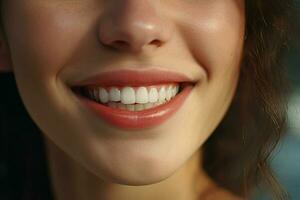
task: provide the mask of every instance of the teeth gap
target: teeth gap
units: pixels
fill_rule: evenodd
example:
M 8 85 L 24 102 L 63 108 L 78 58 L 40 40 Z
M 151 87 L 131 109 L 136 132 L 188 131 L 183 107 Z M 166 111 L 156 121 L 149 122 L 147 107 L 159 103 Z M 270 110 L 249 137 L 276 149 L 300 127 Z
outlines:
M 82 93 L 83 88 L 81 87 L 72 87 L 71 89 L 74 93 L 78 94 L 83 95 L 83 91 Z
M 183 90 L 183 86 L 181 82 L 179 85 L 178 93 L 175 95 L 177 95 Z
M 81 87 L 79 91 L 79 92 L 82 96 L 89 97 L 88 93 L 86 88 L 82 87 Z

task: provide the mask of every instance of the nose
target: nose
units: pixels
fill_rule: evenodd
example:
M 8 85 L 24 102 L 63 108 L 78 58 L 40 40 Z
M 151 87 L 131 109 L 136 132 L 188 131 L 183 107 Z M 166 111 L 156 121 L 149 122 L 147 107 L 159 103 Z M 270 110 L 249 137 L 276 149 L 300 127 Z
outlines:
M 146 48 L 155 49 L 163 45 L 171 38 L 172 32 L 171 27 L 167 20 L 162 18 L 149 0 L 115 0 L 110 3 L 101 17 L 98 32 L 98 37 L 100 41 L 104 46 L 108 46 L 118 50 L 124 51 L 139 52 Z

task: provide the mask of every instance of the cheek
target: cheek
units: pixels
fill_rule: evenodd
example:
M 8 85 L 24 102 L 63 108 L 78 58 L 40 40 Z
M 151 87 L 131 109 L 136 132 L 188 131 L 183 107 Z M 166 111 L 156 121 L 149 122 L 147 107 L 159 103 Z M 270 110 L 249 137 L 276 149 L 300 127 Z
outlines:
M 197 88 L 196 99 L 201 100 L 194 103 L 193 107 L 199 107 L 199 112 L 194 112 L 190 118 L 196 119 L 193 127 L 203 127 L 207 128 L 206 133 L 211 133 L 228 109 L 235 92 L 239 76 L 240 65 L 243 49 L 244 28 L 245 24 L 244 17 L 244 9 L 241 1 L 225 0 L 217 1 L 214 5 L 213 3 L 208 7 L 199 11 L 195 8 L 189 8 L 189 15 L 186 15 L 179 24 L 180 32 L 188 45 L 188 51 L 192 53 L 194 59 L 197 64 L 207 70 L 207 82 Z
M 190 51 L 194 55 L 194 59 L 207 70 L 209 78 L 216 78 L 220 75 L 226 75 L 233 74 L 229 71 L 233 70 L 236 71 L 236 69 L 239 65 L 243 44 L 243 37 L 245 29 L 244 12 L 244 6 L 242 1 L 234 0 L 225 0 L 221 1 L 216 1 L 216 3 L 209 4 L 209 7 L 203 7 L 200 11 L 196 9 L 192 9 L 191 12 L 190 17 L 185 19 L 181 26 L 181 31 L 189 45 Z
M 207 70 L 208 80 L 208 93 L 219 95 L 223 94 L 228 96 L 234 90 L 239 74 L 240 63 L 241 61 L 244 41 L 245 25 L 244 6 L 243 1 L 235 0 L 224 0 L 222 1 L 216 1 L 216 3 L 211 3 L 210 6 L 201 10 L 192 9 L 192 13 L 189 18 L 184 20 L 186 22 L 181 24 L 181 32 L 189 45 L 188 44 L 189 50 L 192 54 L 195 61 L 201 66 Z
M 6 29 L 12 57 L 15 69 L 14 70 L 16 74 L 29 75 L 34 78 L 46 80 L 48 78 L 55 77 L 60 69 L 68 65 L 67 61 L 71 59 L 72 56 L 79 45 L 79 43 L 89 29 L 88 28 L 92 22 L 91 16 L 85 16 L 82 11 L 85 7 L 75 8 L 75 7 L 68 10 L 62 7 L 58 8 L 55 3 L 46 5 L 36 2 L 32 3 L 21 0 L 19 4 L 13 2 L 6 6 L 9 15 L 6 19 Z

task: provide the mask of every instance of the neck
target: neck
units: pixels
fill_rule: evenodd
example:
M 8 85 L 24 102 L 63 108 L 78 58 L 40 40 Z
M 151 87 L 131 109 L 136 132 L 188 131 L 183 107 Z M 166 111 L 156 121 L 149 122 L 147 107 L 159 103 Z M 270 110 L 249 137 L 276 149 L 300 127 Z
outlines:
M 161 199 L 184 200 L 188 199 L 193 200 L 199 199 L 200 194 L 204 193 L 207 188 L 211 187 L 214 184 L 202 169 L 201 151 L 197 151 L 187 162 L 170 177 L 157 183 L 143 186 L 134 186 L 122 185 L 111 182 L 107 182 L 88 171 L 82 166 L 67 155 L 59 148 L 49 140 L 46 139 L 47 158 L 49 163 L 50 177 L 54 194 L 55 200 L 80 200 L 84 199 L 95 200 L 120 200 L 118 199 L 126 200 L 133 199 L 146 200 Z

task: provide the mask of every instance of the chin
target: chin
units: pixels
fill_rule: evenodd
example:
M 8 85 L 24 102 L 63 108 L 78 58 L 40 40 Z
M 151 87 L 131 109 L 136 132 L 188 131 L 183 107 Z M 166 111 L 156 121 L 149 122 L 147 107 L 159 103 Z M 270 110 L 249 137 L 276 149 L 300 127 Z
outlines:
M 168 162 L 165 158 L 163 161 L 158 160 L 154 162 L 147 161 L 127 162 L 123 162 L 122 164 L 109 166 L 104 167 L 103 165 L 97 169 L 91 170 L 96 176 L 105 181 L 123 185 L 133 186 L 137 186 L 148 185 L 158 183 L 172 176 L 179 167 L 172 162 Z
M 116 175 L 110 174 L 105 176 L 105 181 L 113 182 L 114 183 L 123 185 L 134 186 L 141 186 L 155 184 L 160 182 L 168 178 L 173 174 L 171 173 L 161 174 L 157 174 L 136 176 L 129 174 L 121 174 L 117 173 Z

